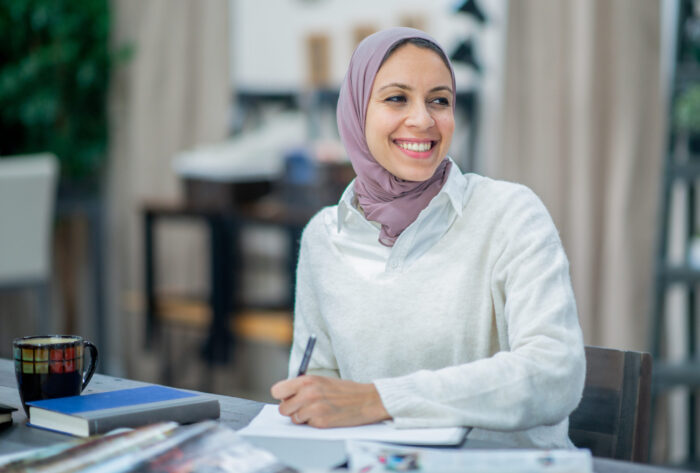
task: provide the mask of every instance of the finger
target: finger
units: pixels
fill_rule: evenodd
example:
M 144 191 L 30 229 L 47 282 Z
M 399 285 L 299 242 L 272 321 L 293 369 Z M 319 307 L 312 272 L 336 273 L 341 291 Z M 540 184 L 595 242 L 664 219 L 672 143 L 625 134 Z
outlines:
M 297 392 L 298 388 L 298 383 L 295 383 L 295 379 L 282 380 L 276 383 L 271 387 L 270 392 L 273 398 L 283 400 L 293 396 Z
M 293 395 L 282 400 L 279 406 L 279 412 L 283 415 L 290 416 L 301 409 L 305 409 L 310 407 L 318 401 L 317 397 L 313 395 L 314 389 L 313 383 L 303 383 Z M 308 421 L 308 415 L 302 417 L 303 421 Z
M 302 396 L 298 395 L 295 395 L 282 401 L 279 405 L 278 409 L 281 414 L 287 416 L 291 416 L 295 413 L 301 409 L 305 407 L 306 402 Z
M 305 375 L 303 376 L 280 381 L 274 384 L 271 388 L 271 394 L 275 399 L 284 400 L 296 395 L 303 387 L 311 385 L 317 382 L 318 377 Z
M 293 423 L 298 424 L 302 424 L 306 422 L 307 418 L 301 415 L 301 410 L 303 406 L 299 405 L 290 401 L 284 401 L 278 406 L 278 410 L 280 414 L 285 416 L 290 417 Z
M 305 418 L 301 416 L 300 411 L 297 411 L 291 415 L 291 419 L 293 423 L 300 425 L 301 424 L 305 424 L 307 420 Z

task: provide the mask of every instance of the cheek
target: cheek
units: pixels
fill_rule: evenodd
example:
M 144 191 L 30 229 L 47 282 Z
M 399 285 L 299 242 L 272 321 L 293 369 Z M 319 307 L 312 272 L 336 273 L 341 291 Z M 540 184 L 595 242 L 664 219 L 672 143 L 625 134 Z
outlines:
M 375 125 L 368 122 L 367 125 L 367 130 L 365 134 L 365 139 L 367 143 L 370 153 L 374 154 L 376 151 L 379 143 L 380 137 L 379 139 L 379 134 Z
M 454 132 L 455 124 L 453 116 L 449 115 L 450 116 L 439 117 L 436 121 L 437 126 L 440 132 L 443 142 L 448 145 L 451 141 Z
M 387 141 L 393 129 L 392 124 L 392 117 L 388 114 L 379 114 L 375 113 L 366 120 L 365 129 L 366 127 L 365 135 L 366 141 L 371 145 L 373 144 L 378 145 Z

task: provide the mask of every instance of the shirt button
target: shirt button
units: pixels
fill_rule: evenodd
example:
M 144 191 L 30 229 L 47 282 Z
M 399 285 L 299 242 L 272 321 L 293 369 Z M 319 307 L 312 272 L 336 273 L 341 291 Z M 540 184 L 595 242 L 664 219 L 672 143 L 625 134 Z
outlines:
M 392 261 L 390 264 L 391 268 L 396 269 L 398 266 L 398 262 L 396 261 Z

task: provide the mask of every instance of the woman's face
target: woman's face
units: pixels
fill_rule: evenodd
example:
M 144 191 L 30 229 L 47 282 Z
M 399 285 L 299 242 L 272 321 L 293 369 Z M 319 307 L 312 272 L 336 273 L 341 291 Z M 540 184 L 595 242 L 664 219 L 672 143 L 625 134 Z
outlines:
M 418 47 L 409 43 L 396 50 L 382 65 L 375 78 L 366 113 L 365 134 L 369 150 L 378 163 L 396 177 L 410 181 L 425 181 L 431 177 L 448 151 L 454 129 L 454 117 L 452 103 L 454 96 L 450 71 L 437 53 L 429 49 Z

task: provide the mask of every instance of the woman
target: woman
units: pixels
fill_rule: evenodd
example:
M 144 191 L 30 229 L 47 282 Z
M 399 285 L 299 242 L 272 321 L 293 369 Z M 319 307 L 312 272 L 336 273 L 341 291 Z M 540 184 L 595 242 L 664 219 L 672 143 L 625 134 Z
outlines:
M 295 375 L 310 333 L 319 337 L 306 375 L 279 382 L 270 389 L 273 396 L 282 401 L 278 410 L 295 422 L 320 427 L 357 425 L 392 419 L 398 427 L 473 426 L 470 438 L 490 439 L 508 445 L 551 448 L 572 446 L 567 435 L 568 416 L 580 401 L 585 371 L 585 359 L 566 257 L 552 220 L 538 198 L 526 187 L 461 172 L 447 154 L 454 128 L 455 83 L 453 70 L 443 50 L 424 32 L 407 28 L 393 28 L 367 37 L 355 50 L 340 93 L 337 115 L 339 130 L 357 176 L 334 207 L 325 208 L 310 221 L 302 237 L 297 280 L 294 338 L 290 361 L 290 376 Z

